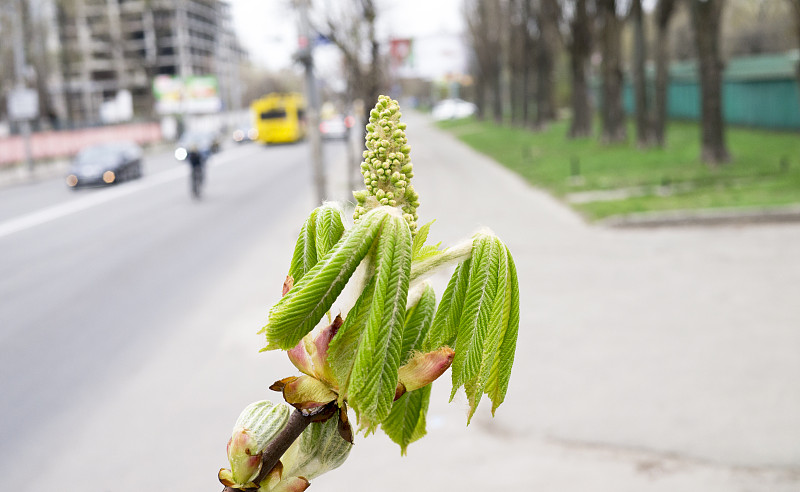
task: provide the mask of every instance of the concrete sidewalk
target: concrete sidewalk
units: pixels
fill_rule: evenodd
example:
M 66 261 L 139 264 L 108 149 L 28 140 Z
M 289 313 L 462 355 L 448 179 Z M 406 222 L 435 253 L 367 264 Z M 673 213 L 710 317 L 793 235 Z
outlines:
M 482 226 L 489 226 L 508 243 L 518 266 L 522 300 L 521 325 L 515 365 L 506 401 L 492 420 L 486 400 L 468 429 L 463 396 L 448 404 L 449 380 L 436 383 L 428 419 L 429 436 L 410 446 L 407 457 L 399 458 L 399 449 L 381 435 L 360 440 L 344 467 L 313 482 L 320 490 L 363 491 L 503 490 L 570 491 L 800 491 L 800 239 L 800 225 L 619 230 L 588 226 L 563 205 L 431 125 L 423 115 L 405 114 L 415 170 L 414 183 L 421 197 L 421 222 L 437 219 L 429 239 L 451 244 Z M 449 277 L 434 278 L 440 296 Z

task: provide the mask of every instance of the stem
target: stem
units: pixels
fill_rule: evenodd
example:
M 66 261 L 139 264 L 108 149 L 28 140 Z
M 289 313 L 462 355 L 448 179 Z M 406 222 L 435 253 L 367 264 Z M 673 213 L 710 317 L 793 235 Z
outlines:
M 465 260 L 471 257 L 473 243 L 473 239 L 471 238 L 445 250 L 442 254 L 432 257 L 417 263 L 412 264 L 409 281 L 410 285 L 414 284 L 435 273 L 440 269 Z
M 305 429 L 312 421 L 313 415 L 305 415 L 299 410 L 295 409 L 290 418 L 287 424 L 281 431 L 267 446 L 264 450 L 262 456 L 262 464 L 260 472 L 253 481 L 258 485 L 264 479 L 278 462 L 280 458 Z

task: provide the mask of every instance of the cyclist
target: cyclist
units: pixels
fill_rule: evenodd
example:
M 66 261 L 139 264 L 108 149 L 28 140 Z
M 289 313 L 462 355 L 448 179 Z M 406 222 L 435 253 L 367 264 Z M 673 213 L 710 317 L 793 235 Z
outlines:
M 206 157 L 206 155 L 198 149 L 197 145 L 193 145 L 188 149 L 187 160 L 191 166 L 191 172 L 190 181 L 191 191 L 194 198 L 199 199 L 201 195 L 201 189 L 204 178 L 204 168 Z

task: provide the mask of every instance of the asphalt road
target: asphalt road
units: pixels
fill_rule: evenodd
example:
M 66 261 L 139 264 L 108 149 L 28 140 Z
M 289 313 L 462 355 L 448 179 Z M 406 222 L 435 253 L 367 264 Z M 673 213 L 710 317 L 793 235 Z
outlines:
M 312 481 L 313 491 L 385 491 L 484 490 L 614 492 L 794 492 L 800 489 L 800 260 L 800 229 L 797 225 L 621 230 L 588 225 L 562 204 L 433 127 L 423 116 L 405 114 L 415 168 L 414 184 L 421 196 L 421 221 L 436 219 L 430 238 L 447 246 L 488 225 L 510 246 L 518 268 L 522 302 L 517 354 L 507 397 L 493 419 L 484 401 L 466 429 L 466 401 L 461 393 L 449 404 L 449 376 L 434 385 L 425 439 L 411 445 L 405 458 L 385 436 L 357 437 L 355 449 L 342 468 Z M 257 353 L 264 341 L 256 333 L 279 295 L 298 230 L 313 205 L 307 147 L 246 145 L 225 150 L 212 160 L 206 197 L 200 204 L 189 200 L 187 172 L 164 154 L 150 159 L 145 180 L 105 190 L 68 193 L 60 180 L 0 190 L 0 474 L 7 490 L 130 491 L 220 491 L 215 472 L 226 464 L 225 445 L 239 411 L 251 401 L 280 398 L 266 388 L 275 380 L 298 373 L 280 353 Z M 342 144 L 327 143 L 331 199 L 346 196 Z M 431 279 L 440 295 L 448 274 Z
M 263 238 L 273 231 L 292 231 L 282 223 L 289 216 L 298 229 L 303 215 L 314 205 L 309 190 L 310 175 L 307 144 L 267 147 L 251 144 L 230 147 L 209 159 L 204 197 L 199 203 L 189 197 L 187 166 L 174 160 L 169 149 L 145 158 L 145 178 L 105 189 L 69 190 L 60 178 L 0 190 L 0 364 L 0 385 L 3 403 L 0 412 L 0 469 L 9 476 L 8 490 L 29 490 L 45 468 L 58 465 L 72 446 L 70 431 L 89 432 L 95 422 L 85 420 L 92 410 L 102 406 L 108 396 L 124 387 L 174 337 L 185 337 L 169 350 L 173 360 L 184 360 L 186 367 L 156 375 L 156 380 L 168 381 L 174 395 L 184 377 L 206 361 L 188 356 L 195 349 L 214 347 L 214 335 L 201 342 L 203 326 L 222 334 L 231 320 L 213 309 L 237 301 L 233 291 L 215 291 L 231 269 L 240 267 L 252 244 L 266 244 Z M 137 425 L 136 413 L 126 409 L 120 422 L 111 422 L 105 432 L 118 434 Z M 327 159 L 341 161 L 344 150 L 341 142 L 325 143 Z M 171 403 L 146 394 L 140 403 L 155 408 Z M 63 490 L 114 490 L 113 484 L 87 483 L 88 489 L 68 488 Z M 260 251 L 255 255 L 265 263 L 286 252 Z M 260 277 L 249 279 L 259 293 L 269 285 Z M 100 467 L 82 461 L 76 465 L 87 470 Z M 279 290 L 281 276 L 273 277 Z M 220 430 L 229 433 L 228 422 Z

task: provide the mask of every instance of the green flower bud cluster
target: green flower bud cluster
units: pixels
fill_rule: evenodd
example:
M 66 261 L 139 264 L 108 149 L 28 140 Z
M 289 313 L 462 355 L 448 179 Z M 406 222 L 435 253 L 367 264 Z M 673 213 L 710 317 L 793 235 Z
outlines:
M 410 149 L 405 133 L 406 125 L 400 121 L 401 114 L 398 103 L 387 96 L 381 94 L 374 109 L 371 109 L 366 138 L 366 149 L 363 154 L 364 161 L 360 164 L 366 190 L 354 192 L 357 203 L 353 217 L 356 221 L 372 208 L 379 205 L 395 207 L 400 209 L 413 234 L 417 228 L 419 196 L 409 182 L 414 175 L 410 155 Z

